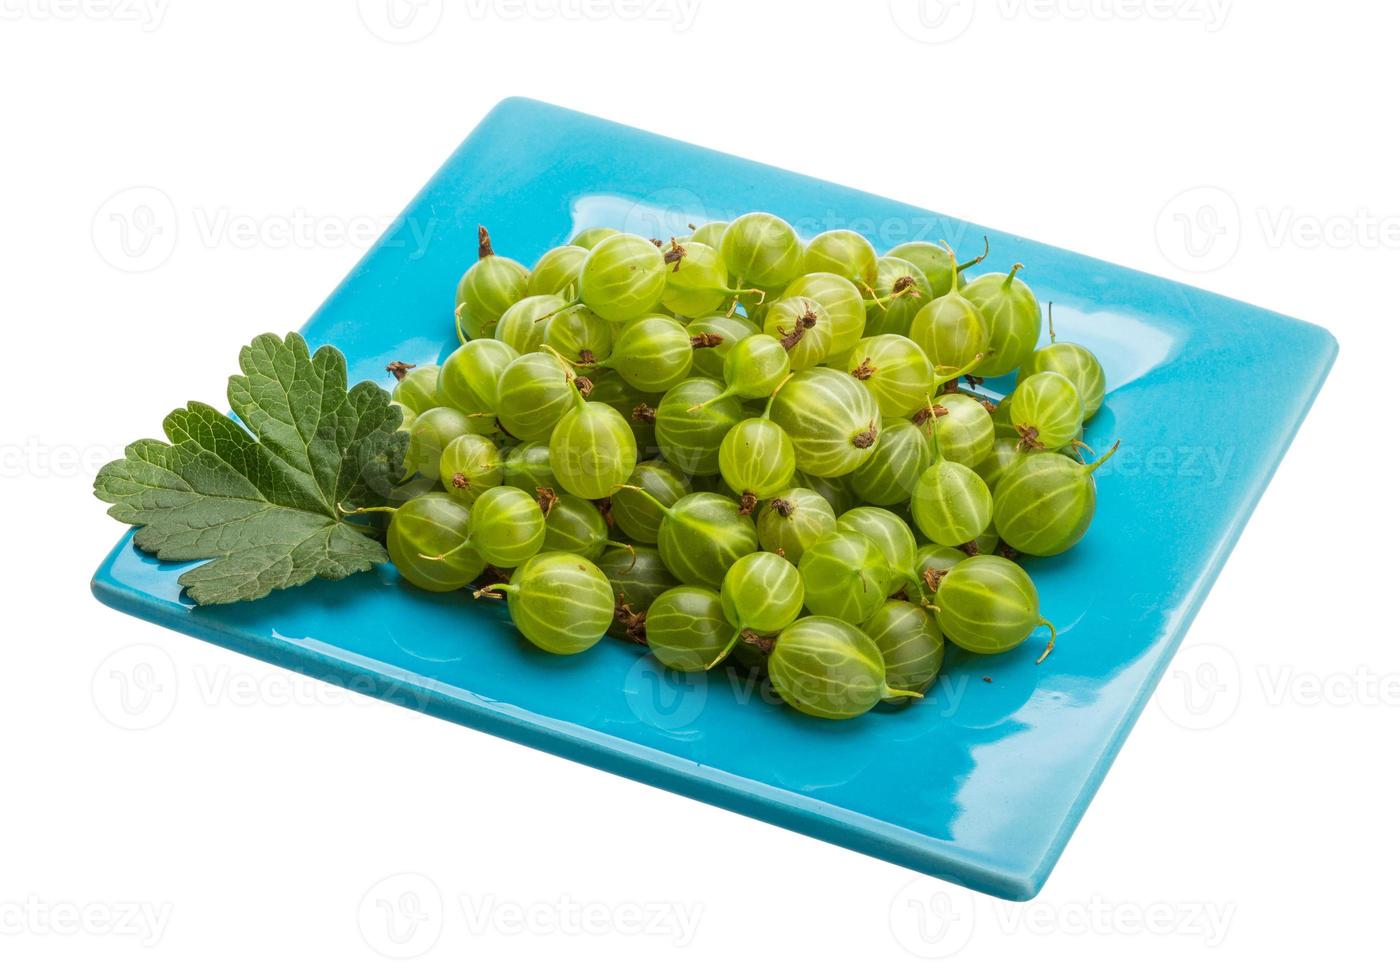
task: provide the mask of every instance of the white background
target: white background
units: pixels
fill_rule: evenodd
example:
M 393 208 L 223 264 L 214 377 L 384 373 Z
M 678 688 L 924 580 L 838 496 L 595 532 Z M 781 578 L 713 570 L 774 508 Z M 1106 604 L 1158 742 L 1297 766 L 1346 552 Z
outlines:
M 581 1 L 422 0 L 392 27 L 385 3 L 0 0 L 0 323 L 9 353 L 3 407 L 5 677 L 0 689 L 4 800 L 0 813 L 0 972 L 7 976 L 371 975 L 430 976 L 790 974 L 997 976 L 1232 975 L 1286 964 L 1297 972 L 1351 973 L 1394 956 L 1395 743 L 1400 677 L 1395 661 L 1394 381 L 1400 221 L 1393 47 L 1400 16 L 1389 4 L 1158 0 L 998 0 L 976 4 Z M 366 701 L 99 607 L 86 580 L 119 531 L 89 493 L 95 468 L 185 398 L 219 399 L 237 347 L 258 331 L 295 329 L 483 114 L 506 94 L 531 95 L 1183 280 L 1326 325 L 1341 340 L 1341 360 L 1162 684 L 1040 897 L 1028 905 L 998 903 L 841 849 L 403 710 Z M 129 255 L 113 236 L 124 214 L 147 247 Z M 1225 412 L 1230 391 L 1201 390 Z

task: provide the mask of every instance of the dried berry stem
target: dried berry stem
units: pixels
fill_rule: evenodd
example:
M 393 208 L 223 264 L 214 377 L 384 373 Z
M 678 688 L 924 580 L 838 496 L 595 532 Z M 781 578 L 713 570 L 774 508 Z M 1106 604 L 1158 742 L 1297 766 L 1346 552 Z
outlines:
M 759 502 L 757 496 L 750 491 L 746 490 L 741 494 L 739 512 L 742 516 L 747 516 L 751 514 Z
M 679 271 L 682 259 L 687 255 L 687 251 L 683 245 L 674 237 L 672 236 L 669 249 L 663 255 L 663 259 L 667 265 L 671 265 L 673 272 Z
M 771 654 L 776 642 L 775 638 L 762 635 L 748 629 L 740 631 L 740 638 L 746 644 L 755 648 L 765 655 Z
M 543 515 L 547 518 L 558 501 L 558 497 L 554 490 L 548 487 L 536 487 L 536 496 Z

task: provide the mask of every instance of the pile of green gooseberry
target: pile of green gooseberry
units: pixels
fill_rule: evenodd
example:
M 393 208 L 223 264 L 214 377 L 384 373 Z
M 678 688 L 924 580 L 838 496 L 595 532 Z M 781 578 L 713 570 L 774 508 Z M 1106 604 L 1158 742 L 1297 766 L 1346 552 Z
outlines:
M 989 251 L 961 265 L 947 244 L 907 241 L 881 256 L 854 230 L 828 230 L 804 242 L 786 220 L 752 212 L 663 242 L 605 228 L 589 228 L 527 266 L 495 254 L 487 230 L 479 229 L 479 258 L 462 276 L 455 298 L 459 347 L 440 365 L 390 364 L 409 442 L 410 493 L 388 510 L 387 548 L 402 578 L 418 588 L 504 599 L 514 625 L 539 650 L 559 655 L 585 652 L 607 634 L 641 643 L 667 669 L 704 672 L 722 665 L 763 672 L 784 701 L 806 714 L 839 720 L 921 697 L 940 673 L 947 643 L 982 656 L 1009 652 L 1045 625 L 1048 655 L 1056 637 L 1021 558 L 1059 555 L 1084 538 L 1096 506 L 1094 471 L 1113 451 L 1087 463 L 1082 429 L 1106 397 L 1105 371 L 1089 349 L 1055 338 L 1041 347 L 1042 308 L 1015 264 L 1006 272 L 964 277 Z M 1015 387 L 997 403 L 981 393 L 982 379 L 1015 375 Z

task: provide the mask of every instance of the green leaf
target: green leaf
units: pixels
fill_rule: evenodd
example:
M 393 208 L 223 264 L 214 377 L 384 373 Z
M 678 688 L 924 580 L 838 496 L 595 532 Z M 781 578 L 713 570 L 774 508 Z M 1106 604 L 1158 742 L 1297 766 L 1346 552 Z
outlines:
M 321 347 L 312 357 L 302 336 L 264 334 L 241 351 L 242 374 L 229 378 L 228 399 L 243 426 L 207 404 L 192 402 L 165 418 L 166 442 L 147 438 L 127 446 L 124 458 L 105 465 L 96 478 L 94 491 L 117 520 L 137 526 L 135 545 L 167 561 L 210 560 L 182 574 L 179 581 L 198 605 L 258 599 L 273 590 L 301 585 L 315 577 L 339 579 L 389 560 L 385 547 L 345 520 L 343 509 L 384 504 L 402 476 L 407 434 L 397 431 L 402 413 L 380 386 L 366 381 L 347 391 L 345 358 L 334 347 Z

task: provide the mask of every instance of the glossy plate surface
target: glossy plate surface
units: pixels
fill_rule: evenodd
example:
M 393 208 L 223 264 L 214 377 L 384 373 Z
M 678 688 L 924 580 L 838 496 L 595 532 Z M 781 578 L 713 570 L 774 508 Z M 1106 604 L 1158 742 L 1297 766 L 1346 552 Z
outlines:
M 635 648 L 610 640 L 584 655 L 560 659 L 528 649 L 497 608 L 475 604 L 466 593 L 435 597 L 405 586 L 389 566 L 339 583 L 319 582 L 250 604 L 196 609 L 178 593 L 179 565 L 155 562 L 124 538 L 97 571 L 92 587 L 100 600 L 123 611 L 263 659 L 1003 897 L 1023 900 L 1037 893 L 1178 644 L 1322 383 L 1337 351 L 1331 335 L 1316 327 L 1181 285 L 831 184 L 648 134 L 540 103 L 509 99 L 492 111 L 303 329 L 310 345 L 335 344 L 347 355 L 351 380 L 384 380 L 388 360 L 438 361 L 455 346 L 452 310 L 455 281 L 475 256 L 477 223 L 490 227 L 498 250 L 527 264 L 586 225 L 604 224 L 654 237 L 685 233 L 686 224 L 760 209 L 784 215 L 807 237 L 830 226 L 867 232 L 881 251 L 907 238 L 948 239 L 970 256 L 990 234 L 993 270 L 1020 261 L 1041 302 L 1054 300 L 1058 338 L 1089 345 L 1105 364 L 1110 394 L 1086 436 L 1099 449 L 1121 437 L 1125 448 L 1099 472 L 1099 512 L 1089 536 L 1068 555 L 1027 564 L 1061 639 L 1048 661 L 1034 665 L 1044 634 L 997 658 L 955 657 L 924 703 L 903 711 L 877 711 L 849 723 L 830 723 L 800 716 L 727 673 L 688 679 L 665 674 Z M 192 394 L 216 404 L 220 393 L 171 391 L 172 403 Z M 1229 411 L 1202 393 L 1230 391 Z

